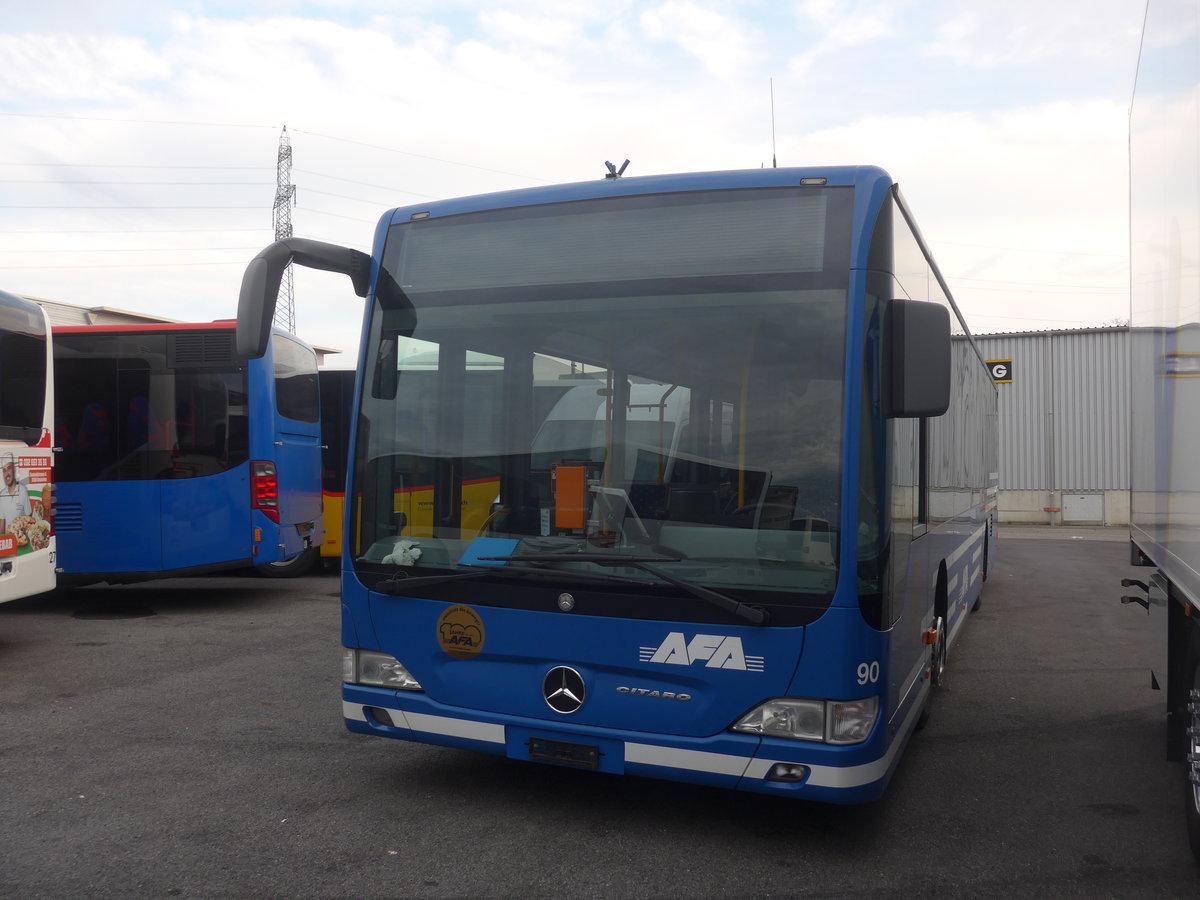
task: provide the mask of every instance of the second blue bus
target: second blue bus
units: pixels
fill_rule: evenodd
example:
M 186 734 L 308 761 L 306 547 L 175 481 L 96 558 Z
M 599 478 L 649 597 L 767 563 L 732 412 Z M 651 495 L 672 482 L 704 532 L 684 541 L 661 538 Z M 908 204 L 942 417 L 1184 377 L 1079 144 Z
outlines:
M 115 583 L 256 566 L 267 574 L 285 573 L 316 558 L 321 538 L 319 403 L 315 351 L 289 334 L 273 331 L 261 356 L 250 360 L 236 354 L 234 322 L 54 327 L 56 481 L 55 528 L 60 585 L 104 581 Z

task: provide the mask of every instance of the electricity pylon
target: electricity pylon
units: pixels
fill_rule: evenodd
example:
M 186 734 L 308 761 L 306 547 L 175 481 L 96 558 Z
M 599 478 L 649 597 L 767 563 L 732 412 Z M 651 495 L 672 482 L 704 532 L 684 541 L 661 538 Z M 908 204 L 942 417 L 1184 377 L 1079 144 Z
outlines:
M 292 237 L 291 208 L 295 204 L 296 187 L 291 182 L 292 151 L 285 125 L 281 133 L 277 161 L 277 186 L 273 209 L 273 221 L 276 240 Z M 290 263 L 283 275 L 273 320 L 275 324 L 290 333 L 295 333 L 295 318 L 292 269 Z

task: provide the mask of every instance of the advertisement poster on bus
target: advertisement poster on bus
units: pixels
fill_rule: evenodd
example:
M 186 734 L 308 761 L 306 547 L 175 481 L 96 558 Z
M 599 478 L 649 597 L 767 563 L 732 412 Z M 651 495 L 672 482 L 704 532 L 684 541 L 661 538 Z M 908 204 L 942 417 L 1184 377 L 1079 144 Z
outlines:
M 39 455 L 27 455 L 6 451 L 0 455 L 2 478 L 0 485 L 0 558 L 17 556 L 48 549 L 53 531 L 53 504 L 51 470 L 48 457 Z

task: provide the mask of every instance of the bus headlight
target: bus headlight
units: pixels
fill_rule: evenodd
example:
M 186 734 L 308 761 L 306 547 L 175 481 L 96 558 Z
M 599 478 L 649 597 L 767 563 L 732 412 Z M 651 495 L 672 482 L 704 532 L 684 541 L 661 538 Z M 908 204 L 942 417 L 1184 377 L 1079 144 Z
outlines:
M 342 673 L 343 681 L 347 683 L 390 688 L 399 690 L 418 691 L 424 690 L 419 683 L 397 659 L 381 652 L 348 648 L 343 648 Z
M 792 698 L 778 698 L 762 704 L 744 716 L 732 727 L 735 731 L 757 734 L 767 737 L 780 737 L 798 740 L 821 741 L 824 737 L 825 710 L 823 701 Z
M 778 698 L 763 703 L 737 721 L 732 727 L 734 731 L 765 736 L 845 745 L 864 742 L 870 734 L 878 713 L 878 696 L 856 701 L 827 701 L 798 698 Z
M 852 744 L 864 742 L 871 733 L 878 713 L 878 697 L 872 697 L 859 701 L 827 701 L 828 742 L 834 744 Z

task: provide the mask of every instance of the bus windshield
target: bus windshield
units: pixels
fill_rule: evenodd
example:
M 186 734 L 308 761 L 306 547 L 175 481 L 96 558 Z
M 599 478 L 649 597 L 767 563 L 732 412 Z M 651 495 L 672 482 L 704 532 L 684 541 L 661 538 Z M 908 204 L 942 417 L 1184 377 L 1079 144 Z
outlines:
M 852 188 L 799 187 L 790 189 L 698 191 L 509 208 L 391 225 L 369 327 L 352 496 L 359 507 L 351 539 L 356 568 L 369 584 L 394 577 L 451 574 L 490 567 L 497 577 L 551 567 L 560 581 L 604 578 L 645 588 L 653 573 L 619 560 L 656 561 L 650 569 L 751 602 L 817 607 L 827 605 L 836 585 Z

